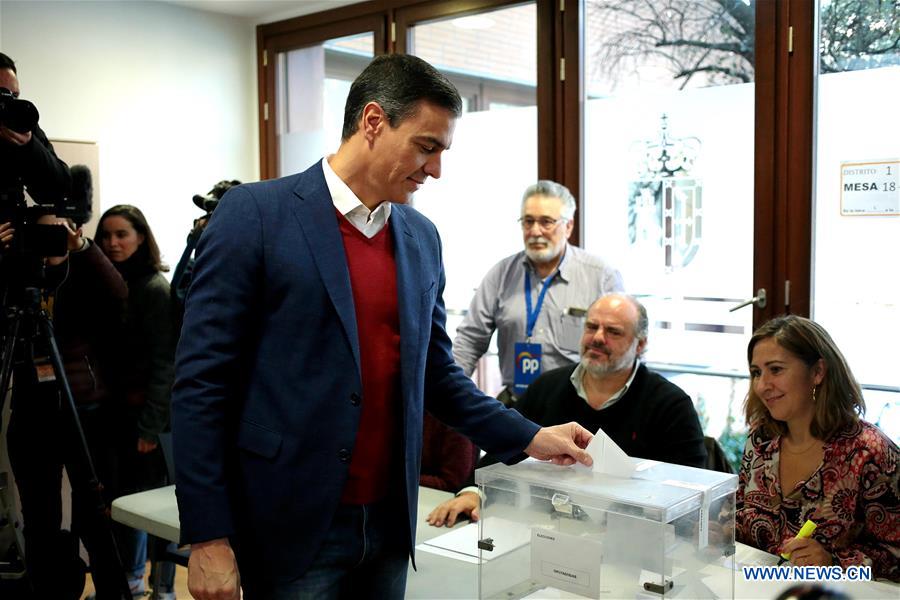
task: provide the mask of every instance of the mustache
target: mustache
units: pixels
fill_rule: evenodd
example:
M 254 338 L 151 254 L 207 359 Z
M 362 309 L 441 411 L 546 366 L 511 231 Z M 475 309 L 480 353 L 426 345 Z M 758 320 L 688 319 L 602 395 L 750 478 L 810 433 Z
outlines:
M 611 351 L 607 345 L 600 343 L 592 343 L 585 346 L 584 350 L 583 355 L 589 350 L 594 350 L 599 351 L 605 354 L 610 355 Z
M 551 244 L 550 240 L 545 237 L 541 236 L 532 236 L 527 239 L 528 244 L 536 243 L 540 243 Z

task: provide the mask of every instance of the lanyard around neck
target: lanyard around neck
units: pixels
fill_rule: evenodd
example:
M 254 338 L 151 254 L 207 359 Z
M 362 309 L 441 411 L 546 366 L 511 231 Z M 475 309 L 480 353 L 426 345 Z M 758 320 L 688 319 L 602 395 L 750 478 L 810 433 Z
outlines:
M 526 269 L 525 272 L 524 286 L 526 307 L 526 339 L 531 339 L 535 325 L 539 314 L 547 291 L 551 282 L 559 271 L 558 269 L 547 278 L 543 282 L 536 304 L 532 311 L 531 284 L 530 270 Z

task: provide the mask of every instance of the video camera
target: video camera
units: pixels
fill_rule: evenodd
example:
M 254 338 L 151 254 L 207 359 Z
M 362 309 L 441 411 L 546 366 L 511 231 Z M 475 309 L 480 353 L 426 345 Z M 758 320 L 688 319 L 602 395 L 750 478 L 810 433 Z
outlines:
M 193 203 L 207 213 L 194 221 L 193 226 L 187 237 L 187 243 L 173 273 L 171 287 L 173 310 L 180 324 L 180 320 L 184 309 L 184 302 L 192 279 L 194 261 L 193 254 L 200 237 L 208 222 L 210 217 L 221 199 L 230 188 L 242 184 L 237 180 L 223 180 L 215 184 L 207 195 L 193 195 Z
M 45 225 L 37 223 L 41 216 L 51 214 L 61 218 L 67 218 L 80 225 L 88 221 L 91 216 L 92 182 L 90 170 L 82 164 L 69 169 L 70 185 L 68 190 L 58 192 L 52 199 L 44 196 L 33 197 L 35 206 L 28 206 L 25 197 L 25 184 L 21 170 L 27 167 L 12 160 L 6 161 L 0 167 L 0 223 L 10 222 L 15 232 L 12 246 L 6 254 L 13 257 L 38 258 L 65 255 L 67 250 L 67 233 L 64 227 L 57 225 Z M 0 125 L 21 134 L 36 131 L 40 113 L 33 103 L 15 96 L 11 90 L 0 86 Z
M 69 194 L 58 198 L 51 204 L 38 204 L 28 207 L 25 198 L 21 174 L 16 172 L 3 173 L 3 184 L 0 188 L 0 223 L 10 222 L 16 233 L 9 254 L 13 257 L 35 257 L 64 256 L 67 250 L 67 233 L 64 227 L 56 225 L 42 225 L 37 222 L 42 215 L 51 214 L 83 223 L 90 218 L 91 175 L 87 167 L 81 167 L 77 184 L 73 181 Z M 0 88 L 0 124 L 18 133 L 28 133 L 36 128 L 39 118 L 39 113 L 35 105 L 24 99 L 16 98 L 9 89 Z M 16 170 L 15 166 L 4 165 L 4 169 Z M 70 173 L 75 174 L 75 168 Z
M 205 195 L 194 194 L 193 201 L 196 206 L 206 211 L 207 217 L 211 215 L 218 203 L 224 195 L 230 188 L 242 183 L 237 180 L 221 180 Z
M 16 98 L 9 89 L 0 87 L 0 123 L 12 130 L 18 133 L 26 133 L 32 131 L 37 124 L 39 119 L 39 113 L 35 105 L 28 101 L 23 99 Z
M 69 218 L 78 226 L 90 220 L 92 213 L 92 177 L 89 168 L 83 165 L 75 165 L 70 169 L 71 183 L 69 193 L 56 200 L 53 204 L 27 206 L 22 185 L 13 185 L 11 189 L 0 190 L 0 223 L 10 222 L 16 232 L 9 254 L 13 256 L 23 256 L 40 257 L 63 256 L 67 253 L 67 232 L 64 226 L 56 225 L 48 225 L 37 223 L 40 217 L 46 215 L 54 215 L 59 218 Z

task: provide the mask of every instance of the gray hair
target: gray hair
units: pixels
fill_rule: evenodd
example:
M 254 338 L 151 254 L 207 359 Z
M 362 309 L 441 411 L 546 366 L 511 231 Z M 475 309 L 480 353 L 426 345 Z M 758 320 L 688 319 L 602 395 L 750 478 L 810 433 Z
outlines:
M 645 307 L 635 296 L 627 294 L 623 294 L 623 296 L 630 300 L 637 310 L 638 312 L 638 319 L 635 328 L 635 335 L 641 340 L 645 340 L 648 338 L 649 330 L 649 321 L 647 311 Z
M 538 195 L 557 198 L 562 202 L 561 217 L 570 221 L 574 216 L 576 209 L 576 202 L 573 196 L 567 187 L 551 180 L 539 180 L 538 182 L 529 186 L 523 194 L 522 201 L 522 211 L 527 200 L 532 197 Z

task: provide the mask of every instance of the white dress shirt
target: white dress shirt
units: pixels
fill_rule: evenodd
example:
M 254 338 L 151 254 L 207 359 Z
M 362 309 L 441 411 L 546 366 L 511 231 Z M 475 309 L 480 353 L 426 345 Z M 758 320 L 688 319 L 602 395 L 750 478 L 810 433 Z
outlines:
M 334 171 L 328 161 L 329 156 L 322 159 L 323 172 L 328 190 L 332 198 L 335 208 L 356 228 L 368 238 L 375 236 L 387 223 L 391 212 L 391 202 L 384 201 L 371 212 L 354 193 Z

